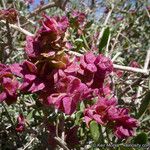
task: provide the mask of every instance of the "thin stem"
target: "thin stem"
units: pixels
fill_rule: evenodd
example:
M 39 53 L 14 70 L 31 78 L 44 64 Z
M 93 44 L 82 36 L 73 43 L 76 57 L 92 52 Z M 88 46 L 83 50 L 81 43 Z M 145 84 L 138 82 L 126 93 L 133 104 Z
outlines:
M 145 75 L 141 75 L 141 77 L 140 77 L 131 84 L 128 86 L 121 92 L 119 97 L 122 97 L 123 94 L 128 92 L 130 89 L 130 87 L 137 85 L 138 85 L 142 82 L 144 77 L 147 77 L 147 75 L 143 76 Z
M 24 150 L 28 148 L 36 138 L 37 137 L 33 137 L 31 140 L 23 149 Z
M 122 30 L 121 27 L 115 39 L 114 44 L 113 44 L 111 49 L 109 53 L 110 59 L 111 57 L 111 56 L 118 41 L 118 39 Z
M 126 71 L 138 73 L 142 73 L 146 75 L 150 74 L 149 73 L 149 71 L 147 70 L 142 69 L 138 68 L 136 68 L 125 66 L 114 64 L 113 65 L 115 69 L 117 69 Z
M 148 66 L 150 62 L 150 48 L 147 52 L 147 53 L 144 65 L 144 70 L 147 70 L 148 68 Z
M 65 150 L 69 150 L 69 149 L 66 145 L 66 144 L 62 139 L 58 137 L 54 137 L 54 138 L 61 147 Z
M 35 35 L 26 30 L 16 25 L 12 24 L 9 23 L 9 26 L 14 29 L 23 33 L 28 36 L 33 36 Z M 2 20 L 0 22 L 5 23 L 6 25 L 6 21 Z
M 55 2 L 50 2 L 52 3 L 49 3 L 43 6 L 36 9 L 31 13 L 27 16 L 27 20 L 28 19 L 36 15 L 42 11 L 48 9 L 52 7 L 55 7 L 56 6 Z

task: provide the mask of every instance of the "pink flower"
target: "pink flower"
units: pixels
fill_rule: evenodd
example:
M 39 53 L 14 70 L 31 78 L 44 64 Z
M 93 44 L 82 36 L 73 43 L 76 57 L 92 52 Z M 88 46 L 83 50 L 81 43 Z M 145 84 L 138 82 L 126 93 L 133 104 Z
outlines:
M 15 102 L 16 102 L 17 98 L 17 92 L 19 84 L 18 82 L 12 73 L 9 67 L 5 65 L 1 64 L 0 65 L 0 90 L 1 88 L 0 93 L 0 102 L 4 101 L 5 99 L 5 102 L 9 105 Z
M 100 71 L 105 74 L 107 73 L 111 73 L 113 70 L 113 65 L 110 59 L 106 57 L 101 54 L 96 58 L 95 63 Z
M 119 78 L 121 78 L 122 77 L 124 72 L 120 70 L 114 70 L 114 71 Z
M 95 56 L 92 52 L 88 52 L 90 53 L 86 53 L 83 57 L 80 58 L 80 69 L 78 69 L 78 75 L 77 75 L 81 80 L 84 83 L 90 88 L 94 91 L 98 91 L 94 93 L 97 93 L 102 88 L 103 88 L 104 79 L 108 76 L 107 75 L 111 73 L 113 69 L 113 67 L 112 63 L 110 59 L 102 55 Z
M 132 60 L 129 64 L 130 66 L 135 68 L 139 68 L 141 66 L 137 63 L 139 62 L 137 62 L 133 60 L 133 62 Z
M 89 91 L 87 86 L 81 82 L 78 78 L 71 76 L 66 76 L 62 78 L 61 77 L 55 85 L 55 87 L 56 93 L 51 94 L 48 98 L 48 99 L 49 104 L 54 104 L 54 106 L 65 113 L 70 115 L 71 114 L 75 111 L 77 104 L 84 99 L 85 99 L 90 95 L 90 91 Z
M 36 66 L 32 63 L 28 61 L 25 61 L 21 64 L 15 64 L 11 66 L 11 69 L 12 71 L 15 66 L 14 74 L 15 74 L 23 78 L 23 81 L 20 87 L 21 92 L 29 92 L 34 93 L 44 89 L 45 87 L 45 83 L 46 83 L 44 79 L 42 78 L 38 72 L 38 70 Z
M 71 63 L 67 65 L 66 69 L 64 71 L 66 74 L 75 76 L 81 80 L 81 82 L 87 85 L 89 89 L 93 91 L 93 95 L 95 95 L 95 96 L 105 90 L 103 90 L 103 87 L 104 79 L 112 72 L 113 68 L 113 67 L 112 63 L 110 59 L 102 55 L 95 56 L 92 51 L 91 51 L 82 56 L 78 58 L 76 57 Z
M 69 25 L 68 19 L 65 16 L 61 17 L 50 17 L 45 15 L 44 17 L 44 21 L 42 21 L 42 27 L 38 30 L 37 34 L 33 37 L 28 36 L 26 40 L 26 45 L 25 50 L 29 58 L 32 58 L 33 61 L 37 60 L 43 56 L 42 54 L 44 54 L 44 55 L 52 51 L 54 52 L 63 50 L 66 46 L 66 41 L 64 40 L 65 34 L 66 31 Z
M 85 123 L 86 121 L 87 126 L 89 126 L 90 121 L 94 120 L 98 123 L 104 125 L 105 125 L 109 122 L 108 121 L 113 119 L 116 114 L 114 113 L 115 114 L 110 113 L 112 112 L 108 110 L 111 109 L 111 110 L 115 108 L 117 101 L 116 103 L 116 99 L 112 99 L 108 100 L 104 98 L 100 98 L 96 104 L 86 109 L 85 110 L 84 114 L 85 118 Z
M 87 125 L 89 128 L 89 125 L 90 121 L 94 120 L 98 123 L 102 125 L 104 125 L 111 128 L 114 132 L 115 136 L 116 136 L 119 138 L 126 138 L 134 135 L 134 129 L 138 127 L 138 121 L 130 116 L 128 112 L 128 109 L 124 108 L 119 108 L 117 107 L 117 103 L 116 99 L 108 99 L 110 100 L 103 98 L 99 98 L 98 102 L 92 106 L 86 109 L 85 108 L 84 114 L 84 118 Z M 112 126 L 109 125 L 113 124 L 112 125 Z
M 20 132 L 24 131 L 25 127 L 25 119 L 23 115 L 24 114 L 20 114 L 17 118 L 17 122 L 18 122 L 16 127 L 16 131 L 19 132 Z
M 137 120 L 129 116 L 128 109 L 124 108 L 118 108 L 118 116 L 115 118 L 116 124 L 114 128 L 115 134 L 118 138 L 126 138 L 130 136 L 133 136 L 134 134 L 134 129 L 137 128 L 139 124 Z

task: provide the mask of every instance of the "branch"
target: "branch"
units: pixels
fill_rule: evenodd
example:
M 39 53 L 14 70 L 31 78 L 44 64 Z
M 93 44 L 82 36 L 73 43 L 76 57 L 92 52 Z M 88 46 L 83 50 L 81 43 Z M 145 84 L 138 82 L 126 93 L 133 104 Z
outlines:
M 34 34 L 30 33 L 30 32 L 16 25 L 12 24 L 9 23 L 9 27 L 10 27 L 14 29 L 23 33 L 28 36 L 34 36 Z M 0 22 L 5 23 L 6 25 L 6 21 L 2 20 Z
M 69 150 L 69 149 L 66 145 L 66 144 L 62 139 L 58 137 L 54 137 L 54 138 L 61 147 L 65 150 Z
M 114 42 L 114 44 L 113 44 L 109 53 L 110 58 L 112 54 L 116 45 L 118 41 L 118 39 L 122 30 L 122 28 L 119 29 L 121 30 L 119 30 Z
M 119 97 L 123 97 L 121 96 L 125 94 L 123 93 L 127 93 L 130 89 L 131 86 L 139 85 L 143 80 L 143 78 L 147 77 L 147 75 L 141 75 L 141 77 L 140 77 L 131 84 L 124 89 L 121 93 Z
M 150 18 L 150 14 L 147 8 L 145 8 L 146 11 L 149 18 Z
M 28 19 L 36 15 L 42 11 L 52 7 L 55 7 L 56 6 L 55 2 L 50 2 L 52 3 L 49 3 L 43 6 L 36 9 L 31 13 L 27 16 L 27 20 Z
M 11 33 L 8 21 L 6 21 L 7 35 L 7 43 L 9 48 L 9 52 L 6 56 L 5 58 L 4 56 L 4 63 L 7 59 L 8 58 L 9 58 L 14 49 L 13 45 L 12 42 L 13 44 L 12 40 Z
M 33 137 L 30 141 L 29 144 L 28 142 L 26 146 L 25 144 L 25 148 L 24 146 L 23 150 L 26 150 L 32 143 L 35 139 L 37 137 Z
M 150 62 L 150 48 L 147 52 L 147 53 L 144 65 L 144 70 L 147 70 L 148 68 L 148 66 Z
M 125 66 L 114 64 L 113 63 L 113 67 L 116 69 L 127 71 L 139 73 L 144 73 L 142 74 L 148 75 L 149 73 L 149 71 L 144 69 L 136 68 Z

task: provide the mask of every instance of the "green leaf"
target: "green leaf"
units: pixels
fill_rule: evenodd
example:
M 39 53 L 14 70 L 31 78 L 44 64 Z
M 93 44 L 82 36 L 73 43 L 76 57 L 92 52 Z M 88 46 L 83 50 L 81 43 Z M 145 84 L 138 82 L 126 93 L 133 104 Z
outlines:
M 137 119 L 139 119 L 145 112 L 150 104 L 150 91 L 148 91 L 144 99 L 143 99 L 139 109 L 139 111 L 136 116 Z
M 146 144 L 148 141 L 148 137 L 146 133 L 143 132 L 139 134 L 134 138 L 134 144 Z
M 76 117 L 75 124 L 79 125 L 77 124 L 79 124 L 83 113 L 81 112 L 83 111 L 79 111 L 76 113 Z
M 109 27 L 108 27 L 104 30 L 103 35 L 101 39 L 98 47 L 99 47 L 99 53 L 101 53 L 103 49 L 107 44 L 110 33 L 110 31 Z
M 33 114 L 35 110 L 33 110 L 35 109 L 31 110 L 29 114 L 28 114 L 26 118 L 27 118 L 27 120 L 31 121 L 29 120 L 33 119 Z
M 80 104 L 80 111 L 82 111 L 83 112 L 85 108 L 85 107 L 83 100 Z
M 91 121 L 90 124 L 90 132 L 92 137 L 95 142 L 98 142 L 100 135 L 99 126 L 95 121 Z

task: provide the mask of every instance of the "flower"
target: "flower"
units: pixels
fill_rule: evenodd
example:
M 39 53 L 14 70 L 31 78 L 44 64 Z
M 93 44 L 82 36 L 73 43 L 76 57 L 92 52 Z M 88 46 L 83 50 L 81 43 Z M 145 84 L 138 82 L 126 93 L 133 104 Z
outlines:
M 137 126 L 138 127 L 139 124 L 137 120 L 129 116 L 128 109 L 124 108 L 118 108 L 118 115 L 115 119 L 116 123 L 114 129 L 115 135 L 119 138 L 126 138 L 130 136 L 133 136 L 134 134 L 134 130 Z
M 5 102 L 9 105 L 15 102 L 16 102 L 17 98 L 17 92 L 19 84 L 18 82 L 12 73 L 9 67 L 5 65 L 1 64 L 0 65 L 0 102 L 1 102 L 5 100 Z
M 129 64 L 130 66 L 135 68 L 139 68 L 141 66 L 137 63 L 139 62 L 133 60 L 133 62 L 132 60 Z
M 48 100 L 49 104 L 54 104 L 54 106 L 65 113 L 69 115 L 73 113 L 76 109 L 77 104 L 84 99 L 85 99 L 89 96 L 90 92 L 85 84 L 81 83 L 80 79 L 77 78 L 73 76 L 64 76 L 64 77 L 59 79 L 57 83 L 55 83 L 55 90 L 56 92 L 52 94 L 48 97 Z
M 21 92 L 29 92 L 34 93 L 44 89 L 45 87 L 44 80 L 39 76 L 37 67 L 32 63 L 28 61 L 25 61 L 21 64 L 15 64 L 10 67 L 14 74 L 18 75 L 18 76 L 23 78 L 23 81 L 20 87 Z M 14 67 L 15 69 L 13 72 Z
M 89 125 L 90 121 L 94 120 L 99 124 L 106 126 L 110 128 L 114 131 L 115 136 L 116 136 L 119 138 L 126 138 L 134 135 L 134 129 L 138 127 L 139 124 L 137 120 L 131 117 L 128 112 L 128 109 L 124 108 L 119 108 L 117 107 L 117 103 L 116 99 L 112 98 L 113 99 L 99 98 L 98 102 L 92 106 L 88 108 L 85 109 L 84 114 L 84 118 L 87 125 L 89 128 Z
M 18 122 L 16 127 L 16 131 L 19 132 L 20 132 L 24 131 L 25 127 L 25 119 L 23 115 L 24 114 L 19 114 L 19 116 L 17 118 L 17 122 Z
M 90 88 L 91 88 L 96 95 L 101 92 L 99 90 L 103 88 L 104 79 L 108 76 L 107 75 L 111 73 L 113 69 L 113 67 L 112 63 L 110 59 L 100 54 L 101 55 L 96 56 L 92 53 L 94 52 L 89 52 L 87 53 L 81 57 L 79 63 L 80 61 L 80 68 L 78 70 L 78 75 L 77 75 L 81 80 L 84 83 Z
M 91 120 L 92 122 L 93 118 L 97 123 L 104 125 L 105 125 L 109 122 L 108 121 L 113 119 L 116 115 L 113 111 L 113 115 L 110 110 L 109 112 L 109 108 L 111 110 L 115 108 L 117 101 L 116 103 L 116 99 L 113 98 L 109 100 L 104 98 L 99 98 L 98 102 L 92 106 L 88 108 L 85 109 L 84 114 L 85 121 L 88 127 Z
M 25 51 L 27 55 L 28 58 L 34 63 L 41 60 L 41 61 L 44 60 L 58 67 L 59 66 L 60 68 L 64 67 L 65 63 L 67 63 L 67 56 L 64 51 L 67 47 L 67 45 L 65 35 L 66 32 L 69 24 L 68 20 L 65 16 L 63 17 L 49 17 L 45 15 L 44 17 L 44 21 L 42 21 L 42 26 L 38 31 L 36 35 L 32 37 L 33 36 L 27 36 L 26 40 L 26 44 Z
M 65 33 L 68 27 L 69 23 L 67 18 L 65 17 L 60 17 L 62 18 L 55 16 L 57 17 L 49 17 L 45 15 L 45 19 L 42 23 L 42 27 L 38 32 L 35 38 L 35 43 L 37 43 L 41 52 L 48 52 L 52 50 L 59 50 L 59 51 L 63 49 L 63 47 L 65 47 L 66 42 L 64 38 L 65 37 Z

